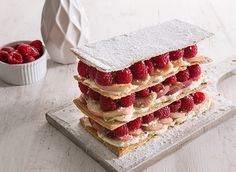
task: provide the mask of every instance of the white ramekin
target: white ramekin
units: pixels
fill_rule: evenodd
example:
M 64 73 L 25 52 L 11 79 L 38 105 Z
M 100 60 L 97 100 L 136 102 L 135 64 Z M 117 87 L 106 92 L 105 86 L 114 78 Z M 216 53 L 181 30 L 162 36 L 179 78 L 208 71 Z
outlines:
M 34 61 L 29 63 L 19 64 L 8 64 L 0 61 L 0 79 L 6 82 L 7 83 L 15 85 L 25 85 L 30 84 L 36 82 L 40 80 L 45 76 L 47 69 L 47 64 L 46 51 L 44 46 L 43 49 L 43 54 L 41 57 Z M 28 43 L 31 41 L 19 41 L 11 43 L 1 46 L 2 47 L 13 46 L 19 43 Z

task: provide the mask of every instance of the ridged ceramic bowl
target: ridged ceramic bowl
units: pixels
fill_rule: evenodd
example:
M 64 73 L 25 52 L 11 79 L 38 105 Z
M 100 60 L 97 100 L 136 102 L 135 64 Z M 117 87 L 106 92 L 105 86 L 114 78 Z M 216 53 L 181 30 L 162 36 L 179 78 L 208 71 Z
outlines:
M 34 83 L 40 80 L 45 76 L 47 69 L 47 64 L 46 51 L 44 46 L 43 48 L 43 53 L 41 57 L 32 62 L 20 64 L 8 64 L 0 61 L 0 79 L 7 83 L 15 85 L 26 85 Z M 4 47 L 13 46 L 19 43 L 29 43 L 32 41 L 16 41 L 18 42 L 13 42 L 2 46 L 0 47 Z

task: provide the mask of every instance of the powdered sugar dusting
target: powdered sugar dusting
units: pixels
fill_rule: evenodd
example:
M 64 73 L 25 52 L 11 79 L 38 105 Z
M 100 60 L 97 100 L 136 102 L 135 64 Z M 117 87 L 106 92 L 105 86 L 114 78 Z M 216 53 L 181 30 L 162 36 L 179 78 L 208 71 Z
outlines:
M 78 120 L 84 115 L 77 111 L 75 106 L 72 105 L 63 107 L 47 114 L 47 120 L 57 128 L 85 151 L 109 171 L 128 171 L 134 168 L 143 168 L 145 164 L 150 164 L 167 155 L 172 151 L 177 149 L 185 142 L 192 139 L 197 134 L 201 134 L 218 123 L 235 114 L 235 109 L 230 101 L 227 100 L 221 96 L 216 91 L 216 84 L 227 72 L 227 76 L 234 68 L 236 64 L 235 57 L 226 62 L 222 62 L 216 67 L 205 66 L 205 69 L 207 69 L 209 78 L 213 83 L 209 85 L 206 91 L 210 97 L 214 100 L 214 104 L 210 110 L 202 114 L 199 114 L 191 119 L 180 125 L 170 129 L 167 132 L 156 137 L 137 149 L 119 158 L 111 152 L 102 144 L 89 134 L 82 126 L 78 124 Z
M 73 48 L 72 51 L 81 59 L 86 63 L 95 67 L 100 70 L 108 72 L 120 70 L 125 68 L 138 61 L 148 59 L 155 56 L 171 51 L 183 48 L 196 43 L 213 35 L 213 34 L 206 31 L 196 26 L 177 20 L 172 20 L 155 26 L 150 27 L 134 32 L 122 35 L 106 40 L 82 46 L 78 48 Z

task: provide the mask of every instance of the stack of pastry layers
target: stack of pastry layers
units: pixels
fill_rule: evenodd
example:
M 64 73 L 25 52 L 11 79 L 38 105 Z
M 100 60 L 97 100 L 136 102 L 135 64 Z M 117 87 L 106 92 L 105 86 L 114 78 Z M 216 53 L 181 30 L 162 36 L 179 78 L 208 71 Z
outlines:
M 193 57 L 189 58 L 182 57 L 175 60 L 169 60 L 165 67 L 155 66 L 151 72 L 148 69 L 148 62 L 152 62 L 156 58 L 160 57 L 171 52 L 182 50 L 183 53 L 185 48 L 194 45 L 200 41 L 210 37 L 212 34 L 196 26 L 177 20 L 172 20 L 161 24 L 134 32 L 80 47 L 72 50 L 80 60 L 78 67 L 79 74 L 74 77 L 79 82 L 80 88 L 82 93 L 80 97 L 74 100 L 75 105 L 86 115 L 80 121 L 81 125 L 92 135 L 110 149 L 114 153 L 119 156 L 129 152 L 137 148 L 148 141 L 152 138 L 161 134 L 170 128 L 180 124 L 191 118 L 195 115 L 202 113 L 210 107 L 210 100 L 206 94 L 203 102 L 196 104 L 189 110 L 185 111 L 180 109 L 176 112 L 171 112 L 169 116 L 156 116 L 150 120 L 149 114 L 157 114 L 161 115 L 161 110 L 169 108 L 171 104 L 177 104 L 182 98 L 192 95 L 206 87 L 207 81 L 204 72 L 196 78 L 181 82 L 177 80 L 172 86 L 167 80 L 178 75 L 192 66 L 209 62 L 209 59 L 201 55 L 197 54 Z M 138 63 L 142 63 L 146 65 L 148 71 L 145 77 L 141 79 L 133 74 L 131 83 L 117 83 L 116 81 L 101 83 L 96 80 L 96 72 L 113 74 L 108 76 L 107 80 L 111 80 L 110 76 L 115 78 L 117 72 L 127 69 L 135 73 L 136 72 L 133 66 Z M 133 97 L 133 101 L 128 101 L 129 106 L 119 105 L 122 99 L 127 97 Z M 103 103 L 103 107 L 101 107 L 101 97 L 109 101 L 107 105 Z M 156 91 L 157 85 L 162 87 Z M 145 95 L 145 92 L 148 88 L 148 95 Z M 113 102 L 112 107 L 109 102 Z

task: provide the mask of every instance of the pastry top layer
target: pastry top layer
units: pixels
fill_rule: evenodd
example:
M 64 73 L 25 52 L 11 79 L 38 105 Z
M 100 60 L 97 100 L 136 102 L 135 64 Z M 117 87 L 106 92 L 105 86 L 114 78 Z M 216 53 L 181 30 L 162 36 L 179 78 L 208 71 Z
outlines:
M 175 19 L 175 20 L 168 21 L 161 24 L 150 27 L 148 27 L 138 31 L 114 37 L 113 38 L 90 44 L 84 45 L 78 48 L 73 48 L 72 50 L 83 62 L 100 70 L 105 72 L 109 72 L 121 70 L 130 66 L 136 62 L 143 60 L 149 59 L 152 57 L 157 56 L 161 54 L 179 49 L 181 49 L 205 39 L 211 37 L 213 34 L 206 31 L 194 25 L 181 21 Z

